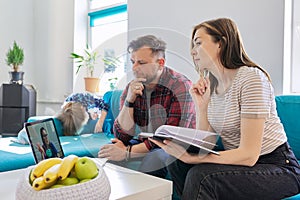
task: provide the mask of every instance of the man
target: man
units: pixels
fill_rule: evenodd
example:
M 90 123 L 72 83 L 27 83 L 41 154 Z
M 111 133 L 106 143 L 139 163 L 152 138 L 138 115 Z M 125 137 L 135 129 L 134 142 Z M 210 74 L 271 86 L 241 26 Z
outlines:
M 139 170 L 140 171 L 163 178 L 167 175 L 166 166 L 166 162 L 168 155 L 147 139 L 139 139 L 133 140 L 137 130 L 136 126 L 143 132 L 154 132 L 160 125 L 168 125 L 195 128 L 195 113 L 193 101 L 188 91 L 193 83 L 184 76 L 165 66 L 165 55 L 166 43 L 152 35 L 149 35 L 140 37 L 135 40 L 131 41 L 127 49 L 131 56 L 132 67 L 135 77 L 126 87 L 121 97 L 121 109 L 119 114 L 114 123 L 114 133 L 116 138 L 112 140 L 113 144 L 109 144 L 102 146 L 97 157 L 106 158 L 113 161 L 121 161 L 144 156 Z

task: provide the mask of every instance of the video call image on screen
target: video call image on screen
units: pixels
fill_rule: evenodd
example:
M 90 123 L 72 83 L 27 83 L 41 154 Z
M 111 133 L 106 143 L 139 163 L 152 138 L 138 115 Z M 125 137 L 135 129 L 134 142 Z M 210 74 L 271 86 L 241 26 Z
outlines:
M 28 132 L 29 134 L 29 138 L 32 145 L 32 148 L 34 156 L 37 162 L 38 162 L 44 159 L 55 157 L 63 157 L 63 152 L 54 126 L 53 121 L 49 120 L 51 121 L 46 121 L 41 123 L 33 124 L 27 127 Z

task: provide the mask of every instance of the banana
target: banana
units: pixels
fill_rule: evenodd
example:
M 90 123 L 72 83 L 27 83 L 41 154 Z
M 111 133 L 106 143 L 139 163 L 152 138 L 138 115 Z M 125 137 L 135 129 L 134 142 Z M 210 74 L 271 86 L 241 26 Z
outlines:
M 45 171 L 51 167 L 56 164 L 58 164 L 62 162 L 62 159 L 60 158 L 48 158 L 50 159 L 43 160 L 38 163 L 35 167 L 32 172 L 35 179 L 36 178 L 41 177 L 44 173 Z
M 69 174 L 73 168 L 78 159 L 79 158 L 75 155 L 72 155 L 72 154 L 64 158 L 61 164 L 61 166 L 57 174 L 58 175 L 58 179 L 60 180 L 64 180 Z
M 58 174 L 57 176 L 60 166 L 61 168 L 61 163 L 57 164 L 54 165 L 44 172 L 44 175 L 43 173 L 45 183 L 51 183 L 56 181 L 58 177 Z
M 33 173 L 33 167 L 30 171 L 29 178 L 30 185 L 32 185 L 33 181 L 34 181 L 35 177 L 34 178 L 32 171 Z
M 50 183 L 46 183 L 45 181 L 45 177 L 43 176 L 41 176 L 39 177 L 34 180 L 32 185 L 33 189 L 34 189 L 38 191 L 42 189 L 45 189 L 50 187 L 56 183 L 54 182 Z

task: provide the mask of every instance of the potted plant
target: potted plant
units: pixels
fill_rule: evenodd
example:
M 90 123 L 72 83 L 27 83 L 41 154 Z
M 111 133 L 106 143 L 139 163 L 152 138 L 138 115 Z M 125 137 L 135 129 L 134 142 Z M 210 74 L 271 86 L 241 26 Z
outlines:
M 88 91 L 94 93 L 98 91 L 99 90 L 99 86 L 100 78 L 96 77 L 94 77 L 94 70 L 97 59 L 100 56 L 98 56 L 96 51 L 92 51 L 88 44 L 87 46 L 86 44 L 86 49 L 84 49 L 84 55 L 80 55 L 76 53 L 72 52 L 71 54 L 71 58 L 74 59 L 74 60 L 77 65 L 76 75 L 82 67 L 85 67 L 87 71 L 86 77 L 84 77 L 85 83 L 85 87 L 86 91 Z
M 71 53 L 71 58 L 74 59 L 74 60 L 77 65 L 76 75 L 82 67 L 85 67 L 87 71 L 86 77 L 84 77 L 85 83 L 85 87 L 86 91 L 88 91 L 94 93 L 99 91 L 99 87 L 100 79 L 99 77 L 94 77 L 94 69 L 97 62 L 97 60 L 100 56 L 98 55 L 96 51 L 92 51 L 88 44 L 84 50 L 84 54 L 82 55 L 75 53 Z M 112 56 L 105 56 L 102 60 L 104 64 L 104 68 L 101 73 L 114 72 L 116 68 L 120 63 L 120 61 L 116 58 Z
M 13 47 L 9 49 L 6 55 L 6 62 L 8 66 L 12 67 L 12 71 L 9 72 L 11 80 L 10 79 L 10 83 L 17 84 L 23 84 L 23 78 L 24 72 L 19 70 L 20 69 L 20 65 L 22 65 L 24 61 L 24 51 L 14 40 Z

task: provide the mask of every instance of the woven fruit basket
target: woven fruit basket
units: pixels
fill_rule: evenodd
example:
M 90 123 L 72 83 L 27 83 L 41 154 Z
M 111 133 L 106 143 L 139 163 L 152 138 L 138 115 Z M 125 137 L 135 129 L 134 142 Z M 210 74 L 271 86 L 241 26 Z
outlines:
M 27 168 L 18 183 L 15 196 L 16 200 L 81 200 L 85 199 L 92 200 L 105 200 L 109 199 L 111 189 L 109 181 L 102 167 L 98 166 L 99 172 L 97 177 L 93 179 L 86 182 L 80 183 L 74 185 L 66 186 L 58 188 L 53 188 L 37 191 L 33 189 L 29 182 L 29 178 L 30 172 L 33 166 Z

